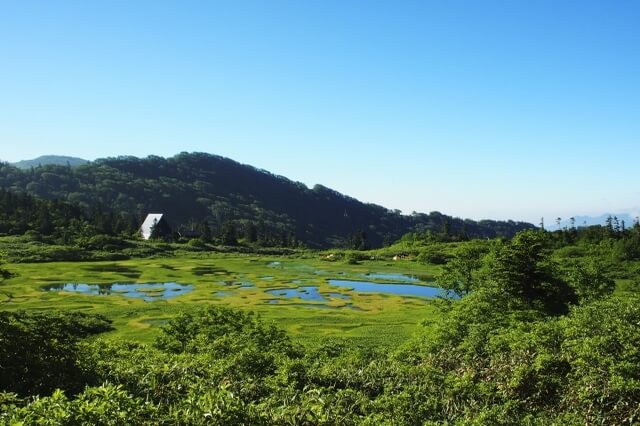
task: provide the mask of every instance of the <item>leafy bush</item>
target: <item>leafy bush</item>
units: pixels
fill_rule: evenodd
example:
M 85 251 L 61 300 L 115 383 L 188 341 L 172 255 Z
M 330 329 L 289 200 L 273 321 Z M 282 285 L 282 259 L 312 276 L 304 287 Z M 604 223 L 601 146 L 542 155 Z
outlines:
M 605 274 L 603 266 L 593 258 L 586 258 L 572 264 L 568 272 L 567 277 L 569 283 L 574 289 L 577 296 L 582 303 L 588 302 L 599 299 L 611 294 L 615 288 L 615 282 Z
M 102 316 L 77 313 L 30 313 L 19 311 L 17 312 L 0 312 L 0 384 L 0 390 L 14 392 L 23 395 L 48 394 L 57 388 L 78 392 L 83 388 L 86 382 L 92 380 L 77 366 L 80 355 L 78 344 L 79 340 L 88 336 L 110 330 L 111 322 Z
M 194 312 L 184 312 L 172 319 L 162 330 L 162 336 L 156 341 L 156 346 L 165 351 L 173 353 L 190 352 L 197 352 L 203 349 L 209 351 L 214 350 L 224 356 L 230 352 L 236 340 L 240 341 L 244 346 L 253 345 L 263 351 L 275 351 L 285 354 L 295 354 L 296 350 L 287 335 L 275 326 L 266 324 L 254 314 L 222 307 L 210 306 L 204 309 Z
M 580 258 L 586 254 L 585 247 L 571 245 L 569 246 L 562 247 L 555 250 L 555 255 L 561 258 Z
M 617 241 L 614 247 L 614 251 L 616 258 L 622 261 L 640 260 L 640 237 L 636 237 L 631 238 L 627 238 Z
M 497 285 L 479 285 L 460 301 L 442 301 L 440 319 L 426 325 L 420 334 L 390 355 L 334 341 L 312 348 L 299 348 L 280 330 L 250 313 L 218 307 L 210 307 L 182 313 L 168 322 L 154 346 L 102 339 L 80 342 L 81 338 L 108 329 L 109 323 L 101 317 L 81 315 L 0 313 L 0 379 L 4 392 L 0 392 L 0 424 L 130 424 L 373 425 L 384 424 L 407 425 L 466 424 L 527 425 L 637 424 L 640 414 L 640 299 L 634 295 L 624 298 L 583 297 L 581 306 L 572 305 L 564 316 L 532 304 L 513 303 L 513 295 Z M 493 257 L 487 264 L 501 267 L 483 277 L 514 273 Z M 543 258 L 535 257 L 521 277 L 537 271 Z
M 418 261 L 420 262 L 437 265 L 441 265 L 446 264 L 449 259 L 449 257 L 446 252 L 442 249 L 442 245 L 438 246 L 431 245 L 421 250 L 417 258 Z
M 121 238 L 105 235 L 99 234 L 101 235 L 94 235 L 88 238 L 80 240 L 78 243 L 79 246 L 85 249 L 91 250 L 110 251 L 119 251 L 123 249 L 131 246 L 131 244 L 125 240 Z
M 37 397 L 24 407 L 12 406 L 5 411 L 0 418 L 6 420 L 8 424 L 35 424 L 58 425 L 122 425 L 141 424 L 154 419 L 154 408 L 140 399 L 131 396 L 120 387 L 107 384 L 99 387 L 90 387 L 70 400 L 62 391 L 56 390 L 51 396 L 42 398 Z

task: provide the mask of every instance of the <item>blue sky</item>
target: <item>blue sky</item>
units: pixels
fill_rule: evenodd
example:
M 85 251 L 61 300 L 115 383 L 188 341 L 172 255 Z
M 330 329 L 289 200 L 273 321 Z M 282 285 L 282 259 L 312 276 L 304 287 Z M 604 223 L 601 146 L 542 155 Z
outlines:
M 318 182 L 359 199 L 406 211 L 439 211 L 460 217 L 538 220 L 582 214 L 630 211 L 640 208 L 640 2 L 634 1 L 239 1 L 108 1 L 0 2 L 0 160 L 15 161 L 52 153 L 94 158 L 122 155 L 173 155 L 182 151 L 201 151 L 222 155 L 312 185 Z

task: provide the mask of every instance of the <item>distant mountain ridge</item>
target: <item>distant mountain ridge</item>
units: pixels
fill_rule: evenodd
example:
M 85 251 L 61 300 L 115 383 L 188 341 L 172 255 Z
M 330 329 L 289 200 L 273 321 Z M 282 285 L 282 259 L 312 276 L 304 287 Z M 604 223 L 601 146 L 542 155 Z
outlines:
M 89 162 L 89 161 L 81 158 L 68 156 L 50 155 L 45 155 L 29 160 L 24 160 L 16 162 L 11 164 L 21 169 L 28 169 L 32 167 L 42 166 L 49 165 L 55 165 L 75 167 L 79 165 L 85 164 Z
M 257 233 L 274 241 L 289 241 L 293 238 L 312 247 L 348 246 L 353 239 L 366 240 L 366 246 L 377 247 L 397 239 L 407 232 L 428 230 L 449 235 L 488 238 L 499 236 L 510 236 L 523 229 L 534 228 L 532 224 L 522 222 L 485 220 L 476 221 L 451 217 L 436 211 L 426 214 L 414 214 L 407 216 L 374 204 L 367 204 L 320 185 L 309 188 L 303 184 L 223 157 L 202 153 L 182 153 L 170 158 L 151 156 L 146 158 L 124 157 L 101 159 L 76 167 L 49 165 L 26 170 L 0 163 L 0 186 L 12 192 L 25 192 L 41 198 L 64 200 L 87 208 L 109 210 L 118 216 L 133 215 L 142 220 L 148 212 L 163 212 L 172 226 L 190 229 L 202 227 L 204 220 L 216 232 L 229 232 L 231 228 L 249 235 Z
M 608 217 L 617 218 L 620 224 L 623 220 L 626 227 L 631 227 L 638 216 L 637 214 L 623 213 L 605 213 L 598 216 L 574 216 L 574 227 L 581 227 L 597 225 L 605 226 Z M 572 225 L 570 218 L 567 218 L 560 221 L 560 226 L 555 219 L 552 223 L 545 223 L 545 229 L 552 231 L 566 227 L 571 227 Z

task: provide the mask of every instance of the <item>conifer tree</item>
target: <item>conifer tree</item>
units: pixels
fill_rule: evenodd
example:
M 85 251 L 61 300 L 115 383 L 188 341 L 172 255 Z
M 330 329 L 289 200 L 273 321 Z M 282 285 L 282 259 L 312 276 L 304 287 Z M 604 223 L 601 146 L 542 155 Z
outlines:
M 205 218 L 200 225 L 200 231 L 201 233 L 200 240 L 205 243 L 210 243 L 212 240 L 212 236 L 211 229 L 207 220 Z
M 161 238 L 160 232 L 160 228 L 159 228 L 157 219 L 153 219 L 153 223 L 151 226 L 151 231 L 149 239 L 152 240 L 156 240 Z

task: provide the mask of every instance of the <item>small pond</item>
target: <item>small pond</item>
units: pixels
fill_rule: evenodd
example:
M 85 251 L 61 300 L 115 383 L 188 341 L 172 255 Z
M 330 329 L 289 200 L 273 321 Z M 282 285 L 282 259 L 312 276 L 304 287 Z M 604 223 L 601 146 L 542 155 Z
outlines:
M 43 287 L 43 291 L 61 291 L 76 292 L 91 295 L 119 295 L 134 298 L 140 298 L 146 301 L 150 301 L 173 298 L 187 293 L 193 290 L 193 285 L 185 285 L 174 282 L 166 282 L 164 283 L 123 283 L 101 284 L 72 283 L 49 285 Z
M 255 287 L 255 286 L 252 282 L 248 281 L 233 281 L 230 280 L 226 281 L 221 281 L 220 283 L 227 287 L 235 287 L 239 289 L 246 289 Z
M 329 279 L 328 283 L 335 286 L 349 288 L 357 292 L 365 292 L 391 294 L 402 296 L 409 296 L 429 298 L 443 297 L 447 294 L 442 288 L 411 284 L 386 284 L 363 281 L 345 280 Z
M 417 276 L 403 274 L 397 273 L 370 273 L 366 274 L 362 274 L 363 277 L 372 279 L 392 281 L 399 282 L 416 283 L 421 281 L 421 278 Z
M 329 300 L 319 293 L 317 286 L 300 286 L 302 287 L 290 288 L 285 288 L 268 290 L 265 292 L 273 296 L 278 296 L 286 298 L 300 298 L 304 300 L 317 301 L 325 302 Z

